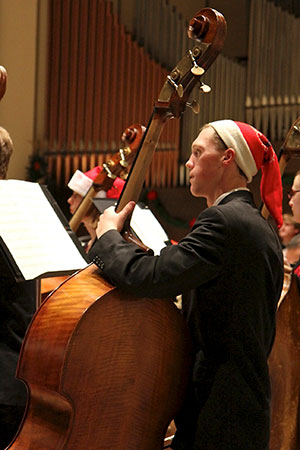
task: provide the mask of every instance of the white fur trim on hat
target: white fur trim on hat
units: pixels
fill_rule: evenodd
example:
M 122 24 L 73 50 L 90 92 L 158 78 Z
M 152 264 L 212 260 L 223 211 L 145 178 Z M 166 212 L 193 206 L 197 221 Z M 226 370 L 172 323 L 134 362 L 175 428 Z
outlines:
M 93 183 L 93 180 L 88 177 L 82 172 L 80 170 L 76 170 L 69 182 L 68 185 L 69 188 L 74 191 L 78 194 L 84 197 L 89 190 Z
M 218 121 L 210 122 L 209 125 L 212 126 L 217 133 L 227 146 L 235 150 L 236 158 L 236 163 L 245 174 L 249 183 L 252 181 L 252 177 L 257 173 L 257 169 L 256 164 L 251 151 L 240 129 L 236 123 L 232 120 L 220 120 Z
M 84 173 L 79 170 L 76 170 L 69 182 L 68 187 L 75 192 L 83 197 L 85 196 L 93 184 L 93 180 L 85 175 Z M 106 198 L 106 192 L 103 190 L 101 190 L 96 192 L 94 197 L 99 198 Z

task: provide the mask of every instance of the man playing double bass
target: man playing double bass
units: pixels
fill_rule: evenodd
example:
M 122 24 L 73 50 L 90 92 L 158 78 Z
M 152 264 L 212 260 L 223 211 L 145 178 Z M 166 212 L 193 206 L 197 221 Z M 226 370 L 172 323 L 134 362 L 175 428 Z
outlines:
M 175 419 L 177 430 L 171 448 L 178 450 L 262 450 L 268 449 L 270 410 L 270 388 L 267 361 L 274 339 L 276 306 L 281 293 L 283 278 L 283 266 L 281 246 L 275 231 L 261 215 L 255 205 L 247 184 L 258 171 L 262 169 L 261 192 L 262 198 L 279 227 L 282 222 L 281 210 L 282 194 L 281 181 L 277 158 L 271 145 L 264 135 L 247 124 L 223 119 L 204 126 L 193 143 L 190 157 L 186 164 L 190 172 L 190 189 L 193 196 L 206 198 L 208 208 L 200 213 L 190 233 L 176 245 L 165 247 L 159 256 L 150 256 L 134 245 L 125 241 L 120 233 L 126 218 L 133 210 L 135 202 L 129 202 L 118 215 L 113 208 L 107 209 L 101 217 L 97 229 L 98 238 L 90 252 L 90 258 L 98 265 L 103 275 L 120 288 L 136 296 L 159 297 L 172 297 L 182 293 L 182 310 L 188 324 L 193 339 L 195 356 L 190 385 L 181 411 Z

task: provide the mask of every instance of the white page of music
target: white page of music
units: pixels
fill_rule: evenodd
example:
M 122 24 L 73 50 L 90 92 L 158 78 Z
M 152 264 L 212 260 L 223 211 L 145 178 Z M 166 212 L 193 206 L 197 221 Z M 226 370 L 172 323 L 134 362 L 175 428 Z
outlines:
M 39 184 L 20 180 L 0 180 L 0 234 L 26 280 L 33 279 L 47 272 L 52 272 L 76 270 L 87 266 L 86 262 L 65 229 L 42 190 Z
M 136 204 L 133 212 L 130 224 L 133 230 L 142 242 L 147 246 L 153 250 L 155 255 L 159 255 L 160 251 L 166 246 L 166 242 L 168 241 L 168 237 L 164 230 L 156 218 L 150 210 L 146 208 L 141 208 Z

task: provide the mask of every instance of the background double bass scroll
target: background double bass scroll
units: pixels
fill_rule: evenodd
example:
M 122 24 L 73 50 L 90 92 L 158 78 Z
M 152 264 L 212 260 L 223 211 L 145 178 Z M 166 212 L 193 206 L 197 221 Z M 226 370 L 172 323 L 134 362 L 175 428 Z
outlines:
M 6 91 L 7 79 L 7 74 L 6 69 L 2 66 L 0 66 L 0 101 L 1 101 Z
M 92 200 L 98 190 L 102 190 L 107 191 L 112 187 L 114 180 L 117 176 L 122 176 L 125 172 L 127 176 L 127 167 L 131 164 L 143 137 L 145 131 L 145 127 L 139 124 L 133 124 L 125 129 L 122 135 L 121 139 L 124 144 L 124 148 L 120 149 L 119 152 L 103 165 L 104 170 L 100 172 L 94 181 L 92 186 L 78 207 L 70 221 L 69 224 L 72 230 L 76 232 L 83 218 L 88 212 L 92 204 Z
M 17 375 L 28 386 L 29 396 L 26 413 L 21 427 L 9 450 L 162 450 L 168 426 L 182 405 L 190 373 L 193 355 L 191 340 L 185 321 L 171 299 L 135 298 L 124 293 L 100 276 L 98 268 L 93 263 L 68 279 L 44 301 L 31 323 L 23 344 Z M 197 41 L 192 53 L 188 53 L 177 65 L 167 78 L 156 103 L 153 114 L 116 208 L 122 208 L 127 201 L 138 199 L 150 162 L 164 125 L 168 119 L 181 116 L 191 91 L 218 55 L 226 36 L 226 22 L 221 13 L 205 7 L 190 21 L 189 36 Z

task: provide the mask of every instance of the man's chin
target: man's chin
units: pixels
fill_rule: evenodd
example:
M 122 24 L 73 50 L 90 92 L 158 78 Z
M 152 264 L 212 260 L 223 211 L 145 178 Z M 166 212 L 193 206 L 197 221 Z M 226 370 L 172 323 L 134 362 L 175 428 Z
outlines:
M 192 189 L 192 185 L 190 188 L 190 190 L 191 194 L 195 197 L 203 197 L 203 195 L 200 195 L 202 194 Z

